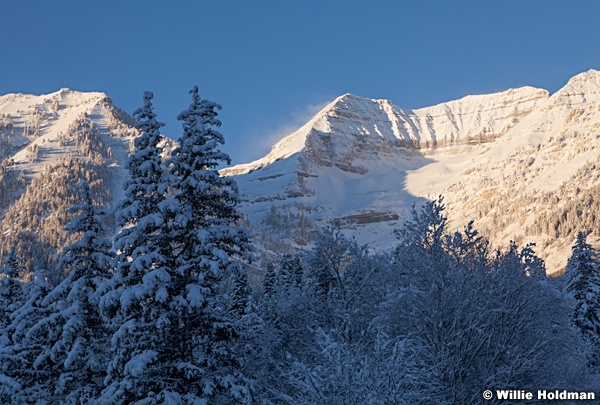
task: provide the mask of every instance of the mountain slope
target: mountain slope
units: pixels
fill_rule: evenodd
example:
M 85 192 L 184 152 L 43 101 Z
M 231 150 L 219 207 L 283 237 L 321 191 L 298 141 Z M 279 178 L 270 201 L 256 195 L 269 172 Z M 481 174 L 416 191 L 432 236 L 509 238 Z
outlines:
M 268 155 L 254 162 L 225 169 L 222 174 L 236 176 L 243 199 L 242 208 L 252 225 L 274 243 L 286 239 L 301 245 L 310 241 L 310 232 L 322 225 L 334 224 L 375 248 L 387 248 L 396 241 L 391 231 L 410 215 L 410 206 L 444 194 L 452 225 L 459 229 L 470 219 L 498 245 L 506 245 L 511 239 L 523 243 L 531 241 L 539 243 L 536 249 L 547 261 L 549 272 L 560 271 L 565 264 L 576 230 L 594 231 L 593 237 L 598 238 L 600 204 L 588 201 L 589 208 L 581 210 L 581 197 L 589 198 L 600 183 L 597 169 L 600 128 L 600 72 L 591 70 L 574 77 L 561 89 L 551 96 L 544 90 L 526 87 L 488 95 L 471 96 L 419 110 L 402 109 L 385 100 L 370 100 L 346 94 L 333 101 L 301 128 L 275 145 Z
M 116 108 L 104 93 L 85 93 L 62 89 L 54 93 L 40 96 L 13 94 L 0 97 L 0 140 L 3 161 L 0 167 L 0 208 L 2 212 L 2 234 L 0 238 L 0 252 L 7 252 L 14 247 L 25 262 L 24 266 L 31 271 L 38 267 L 52 270 L 62 249 L 69 241 L 69 236 L 63 229 L 71 217 L 67 210 L 79 201 L 79 184 L 83 179 L 90 184 L 96 202 L 111 209 L 121 193 L 121 185 L 126 173 L 124 166 L 129 150 L 129 146 L 136 133 L 131 117 Z

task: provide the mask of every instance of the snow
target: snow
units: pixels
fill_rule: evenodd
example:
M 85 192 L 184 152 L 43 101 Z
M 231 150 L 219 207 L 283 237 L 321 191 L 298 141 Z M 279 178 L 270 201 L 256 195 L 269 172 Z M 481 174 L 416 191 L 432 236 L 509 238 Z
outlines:
M 222 174 L 236 177 L 243 202 L 242 209 L 257 228 L 271 207 L 303 206 L 312 209 L 311 219 L 323 225 L 333 220 L 361 214 L 384 213 L 399 215 L 398 221 L 384 221 L 359 226 L 351 225 L 345 229 L 361 242 L 381 249 L 396 243 L 391 231 L 410 214 L 410 206 L 444 195 L 452 225 L 461 229 L 489 199 L 499 198 L 513 190 L 523 197 L 546 192 L 555 193 L 589 162 L 596 162 L 600 145 L 600 71 L 590 70 L 570 79 L 564 87 L 551 95 L 544 89 L 524 87 L 486 95 L 475 95 L 429 107 L 413 110 L 399 108 L 387 100 L 374 100 L 346 94 L 337 98 L 302 127 L 275 145 L 268 155 L 254 162 L 223 169 Z M 519 217 L 513 218 L 505 229 L 494 230 L 490 236 L 495 246 L 506 245 L 517 237 L 538 242 L 542 238 L 523 234 L 540 206 L 520 206 Z M 557 271 L 564 267 L 572 241 L 555 241 L 541 253 L 548 262 L 549 271 Z M 399 142 L 420 143 L 419 153 L 411 153 L 397 146 Z M 490 227 L 489 217 L 483 217 L 474 226 Z
M 503 133 L 511 126 L 515 115 L 526 115 L 541 101 L 548 97 L 548 91 L 527 87 L 511 89 L 501 93 L 477 96 L 468 96 L 460 100 L 411 111 L 394 106 L 389 100 L 372 100 L 348 94 L 339 97 L 325 107 L 302 127 L 276 144 L 268 155 L 252 163 L 239 165 L 222 170 L 224 174 L 230 175 L 247 173 L 302 151 L 306 145 L 308 136 L 314 132 L 335 134 L 336 137 L 345 137 L 350 134 L 357 133 L 373 138 L 410 141 L 428 141 L 433 142 L 453 135 L 458 139 L 479 134 L 486 128 L 489 133 Z
M 146 372 L 149 364 L 150 364 L 156 360 L 158 353 L 153 350 L 146 350 L 134 356 L 131 360 L 127 362 L 124 368 L 125 374 L 134 377 L 142 377 Z
M 270 153 L 256 161 L 223 169 L 222 174 L 235 177 L 239 187 L 243 211 L 256 228 L 272 207 L 301 210 L 318 226 L 340 221 L 348 233 L 375 248 L 385 249 L 396 243 L 392 230 L 410 215 L 410 206 L 444 195 L 452 225 L 459 228 L 477 216 L 476 227 L 488 229 L 492 226 L 489 214 L 479 219 L 476 214 L 486 204 L 512 191 L 526 197 L 546 192 L 555 193 L 589 162 L 596 162 L 600 145 L 600 71 L 590 70 L 573 77 L 553 95 L 542 89 L 523 87 L 485 95 L 472 95 L 437 105 L 413 110 L 399 107 L 388 100 L 377 100 L 346 94 L 335 99 L 300 128 L 274 145 Z M 12 94 L 0 97 L 0 122 L 8 113 L 17 131 L 11 139 L 17 170 L 24 170 L 30 179 L 45 167 L 74 149 L 74 145 L 59 141 L 76 119 L 84 114 L 93 122 L 106 146 L 111 148 L 113 157 L 109 163 L 115 180 L 111 182 L 115 202 L 124 194 L 120 186 L 128 175 L 123 168 L 135 130 L 130 127 L 117 130 L 109 112 L 110 100 L 103 92 L 85 93 L 65 89 L 47 95 Z M 505 228 L 496 230 L 490 236 L 495 245 L 505 245 L 515 237 L 539 242 L 552 236 L 531 236 L 524 233 L 538 211 L 549 208 L 535 204 L 520 207 Z M 572 241 L 557 240 L 541 252 L 551 269 L 558 270 L 565 264 Z M 36 114 L 41 116 L 38 136 L 23 134 L 24 128 L 34 126 Z M 41 149 L 38 160 L 32 161 L 27 146 L 38 145 Z M 412 152 L 400 146 L 419 144 L 421 149 Z M 357 215 L 375 222 L 356 224 Z M 591 179 L 581 186 L 590 187 L 596 181 Z M 398 218 L 384 221 L 376 220 L 377 214 L 382 218 Z
M 287 158 L 299 152 L 304 148 L 307 136 L 311 130 L 315 129 L 323 131 L 328 131 L 329 129 L 326 117 L 326 111 L 332 108 L 338 101 L 347 95 L 338 98 L 324 108 L 321 112 L 316 115 L 303 126 L 292 134 L 286 137 L 274 145 L 270 153 L 264 157 L 258 160 L 248 164 L 237 165 L 232 168 L 224 170 L 228 175 L 247 173 L 271 164 L 279 160 Z
M 103 92 L 80 92 L 64 88 L 56 92 L 46 95 L 9 94 L 0 97 L 0 122 L 8 116 L 15 127 L 14 135 L 10 138 L 12 147 L 15 151 L 11 156 L 15 162 L 15 168 L 24 171 L 30 178 L 41 172 L 43 168 L 54 163 L 69 153 L 75 151 L 74 142 L 60 142 L 61 137 L 68 137 L 70 127 L 79 119 L 84 116 L 91 120 L 99 132 L 106 148 L 111 148 L 113 159 L 107 163 L 112 169 L 117 181 L 113 191 L 116 202 L 122 193 L 120 185 L 127 171 L 121 170 L 128 154 L 129 145 L 136 131 L 130 128 L 131 133 L 122 133 L 123 129 L 117 129 L 111 122 L 109 109 L 113 101 Z M 33 128 L 36 118 L 36 114 L 40 117 L 38 134 L 24 134 L 26 128 Z M 31 160 L 31 153 L 27 147 L 38 146 L 41 150 L 37 159 Z

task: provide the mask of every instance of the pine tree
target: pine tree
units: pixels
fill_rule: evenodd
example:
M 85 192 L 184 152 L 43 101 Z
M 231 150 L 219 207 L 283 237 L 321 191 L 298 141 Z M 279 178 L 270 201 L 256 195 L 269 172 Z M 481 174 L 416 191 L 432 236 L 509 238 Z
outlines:
M 103 306 L 108 314 L 113 314 L 115 330 L 112 340 L 113 356 L 107 380 L 108 386 L 101 397 L 101 403 L 127 402 L 132 403 L 225 403 L 250 401 L 250 389 L 239 369 L 239 361 L 230 348 L 238 333 L 236 320 L 240 315 L 227 313 L 232 303 L 224 299 L 236 296 L 236 305 L 241 304 L 245 289 L 239 285 L 246 280 L 239 277 L 239 268 L 233 257 L 244 258 L 248 247 L 247 231 L 235 225 L 237 194 L 234 182 L 220 177 L 216 169 L 221 159 L 229 158 L 215 148 L 224 141 L 221 135 L 209 127 L 218 124 L 214 103 L 199 100 L 198 90 L 193 88 L 194 104 L 178 117 L 183 121 L 184 133 L 168 164 L 169 172 L 150 181 L 146 192 L 136 193 L 134 188 L 128 188 L 126 210 L 133 212 L 126 236 L 118 236 L 116 245 L 123 253 L 113 281 L 115 289 L 104 297 Z M 140 209 L 149 189 L 157 199 L 146 212 Z M 125 239 L 136 241 L 136 245 L 120 242 Z M 234 293 L 226 290 L 232 285 L 236 286 Z M 130 167 L 133 183 L 134 179 L 133 163 Z
M 251 304 L 251 291 L 248 279 L 247 271 L 238 266 L 231 278 L 232 285 L 231 288 L 231 293 L 229 299 L 228 312 L 240 316 L 244 315 L 252 309 L 248 306 Z
M 181 209 L 178 221 L 183 229 L 179 237 L 180 256 L 187 262 L 194 261 L 194 257 L 202 257 L 203 266 L 208 265 L 218 278 L 219 269 L 224 269 L 231 263 L 226 257 L 240 257 L 246 259 L 250 249 L 248 231 L 242 227 L 233 225 L 239 218 L 236 208 L 238 201 L 238 190 L 234 179 L 220 176 L 217 168 L 222 164 L 231 162 L 229 156 L 217 148 L 224 143 L 224 137 L 213 127 L 218 127 L 222 124 L 217 118 L 217 111 L 221 106 L 213 102 L 201 99 L 196 86 L 190 91 L 193 101 L 188 110 L 182 112 L 177 119 L 183 122 L 183 134 L 179 141 L 179 147 L 173 150 L 172 157 L 168 164 L 177 200 Z M 211 263 L 205 262 L 208 257 Z
M 594 249 L 586 241 L 586 236 L 583 232 L 579 232 L 575 243 L 572 249 L 572 254 L 568 261 L 565 274 L 566 282 L 564 290 L 575 298 L 575 305 L 573 315 L 573 322 L 581 331 L 585 339 L 591 346 L 590 365 L 600 366 L 600 262 Z
M 135 152 L 129 157 L 127 165 L 131 178 L 125 183 L 125 198 L 121 204 L 117 216 L 117 222 L 122 229 L 116 238 L 116 248 L 126 257 L 131 258 L 147 254 L 154 241 L 153 236 L 164 222 L 158 210 L 159 205 L 164 199 L 165 189 L 163 183 L 163 170 L 161 154 L 162 150 L 159 145 L 163 138 L 159 130 L 165 124 L 157 121 L 152 104 L 153 93 L 144 91 L 143 100 L 143 107 L 138 109 L 133 113 L 136 120 L 135 126 L 141 134 L 134 142 Z
M 21 277 L 21 273 L 24 269 L 19 263 L 14 246 L 6 256 L 0 278 L 0 347 L 8 343 L 7 338 L 6 329 L 10 323 L 10 315 L 23 304 L 24 297 L 23 294 L 23 283 Z
M 47 371 L 52 367 L 53 363 L 48 364 L 38 361 L 39 355 L 46 350 L 49 337 L 49 329 L 36 327 L 41 321 L 54 322 L 56 317 L 51 317 L 50 311 L 42 302 L 51 290 L 44 272 L 38 269 L 33 274 L 28 282 L 24 284 L 23 290 L 26 301 L 10 315 L 10 324 L 7 328 L 8 343 L 0 349 L 0 358 L 4 359 L 0 363 L 0 398 L 5 403 L 46 403 L 49 399 L 49 380 L 56 377 Z
M 238 201 L 237 186 L 234 180 L 220 176 L 217 169 L 221 163 L 230 163 L 230 157 L 217 148 L 224 143 L 224 137 L 214 128 L 222 125 L 217 118 L 217 111 L 221 106 L 213 102 L 201 99 L 196 86 L 190 91 L 192 102 L 189 108 L 178 116 L 183 125 L 183 133 L 168 165 L 172 190 L 176 204 L 181 209 L 174 221 L 178 226 L 173 236 L 174 250 L 179 257 L 173 277 L 183 299 L 174 308 L 183 331 L 174 346 L 178 348 L 176 356 L 185 374 L 186 392 L 201 398 L 229 397 L 244 402 L 250 401 L 250 391 L 246 378 L 240 373 L 240 363 L 231 349 L 240 333 L 235 314 L 225 313 L 229 305 L 220 297 L 229 297 L 224 288 L 233 282 L 238 292 L 249 290 L 238 286 L 246 280 L 238 275 L 246 270 L 239 268 L 239 262 L 249 259 L 250 244 L 248 231 L 235 223 L 239 218 L 236 208 Z
M 277 281 L 277 273 L 274 264 L 270 261 L 266 266 L 264 273 L 262 284 L 263 284 L 263 292 L 264 296 L 268 297 L 274 295 L 275 288 Z
M 259 307 L 258 307 L 261 317 L 268 322 L 274 324 L 277 318 L 277 302 L 278 298 L 277 289 L 278 274 L 273 263 L 269 262 L 266 266 L 262 282 L 263 290 L 263 294 L 259 303 Z
M 170 354 L 161 350 L 169 347 L 173 337 L 177 335 L 178 321 L 171 308 L 174 304 L 172 274 L 174 256 L 171 249 L 168 217 L 171 206 L 165 204 L 166 186 L 164 182 L 164 173 L 159 144 L 162 139 L 159 130 L 164 124 L 157 121 L 152 104 L 153 93 L 144 92 L 143 107 L 135 111 L 136 127 L 141 133 L 134 143 L 135 149 L 128 161 L 130 178 L 125 185 L 125 196 L 117 215 L 117 224 L 122 228 L 115 238 L 115 246 L 118 252 L 116 271 L 109 284 L 109 289 L 101 299 L 100 306 L 103 313 L 110 321 L 112 333 L 111 344 L 111 360 L 108 365 L 107 386 L 100 399 L 100 403 L 113 403 L 141 401 L 145 399 L 158 402 L 164 401 L 167 394 L 165 390 L 172 376 L 164 374 L 160 367 L 160 361 L 165 361 Z
M 35 324 L 31 330 L 47 330 L 48 339 L 43 350 L 36 358 L 36 363 L 46 365 L 48 373 L 53 377 L 49 379 L 49 388 L 50 394 L 72 403 L 79 402 L 88 402 L 100 393 L 106 366 L 106 350 L 108 334 L 98 309 L 101 293 L 112 272 L 113 262 L 110 243 L 104 238 L 101 222 L 106 213 L 94 205 L 88 183 L 82 183 L 81 198 L 84 203 L 71 207 L 70 212 L 79 212 L 65 229 L 81 236 L 79 240 L 65 248 L 58 265 L 58 273 L 66 274 L 66 278 L 47 295 L 40 304 L 48 309 L 48 316 Z
M 294 255 L 287 253 L 282 256 L 280 263 L 280 267 L 279 278 L 283 288 L 299 288 L 302 286 L 303 278 L 303 269 L 298 255 Z

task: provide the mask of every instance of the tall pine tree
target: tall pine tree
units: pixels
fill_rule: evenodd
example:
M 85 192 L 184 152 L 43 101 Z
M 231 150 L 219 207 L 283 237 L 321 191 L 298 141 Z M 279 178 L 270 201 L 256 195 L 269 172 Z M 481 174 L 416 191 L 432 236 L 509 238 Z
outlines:
M 239 219 L 236 207 L 238 200 L 237 184 L 230 178 L 221 177 L 217 169 L 222 163 L 230 163 L 230 157 L 218 148 L 224 143 L 223 135 L 216 130 L 221 124 L 217 117 L 220 105 L 201 98 L 195 85 L 190 92 L 192 100 L 191 106 L 177 117 L 183 123 L 183 133 L 168 163 L 174 205 L 181 209 L 175 219 L 176 229 L 173 234 L 174 252 L 178 255 L 174 279 L 182 298 L 174 307 L 182 330 L 175 344 L 177 355 L 185 372 L 185 382 L 191 395 L 212 400 L 249 402 L 251 397 L 250 384 L 241 372 L 240 362 L 233 350 L 236 340 L 239 336 L 239 311 L 226 311 L 232 303 L 224 302 L 223 297 L 235 297 L 236 301 L 241 302 L 240 292 L 249 290 L 239 285 L 247 282 L 247 278 L 240 276 L 239 262 L 249 259 L 250 244 L 248 231 L 235 223 Z M 236 290 L 232 293 L 225 290 L 233 285 Z
M 111 245 L 103 235 L 101 222 L 105 212 L 94 205 L 88 183 L 83 181 L 81 193 L 82 203 L 71 208 L 70 212 L 80 212 L 65 229 L 81 235 L 79 240 L 65 248 L 58 265 L 58 274 L 66 274 L 66 278 L 43 299 L 42 305 L 48 308 L 49 315 L 37 323 L 31 330 L 41 330 L 48 329 L 48 338 L 44 350 L 37 356 L 36 363 L 48 365 L 50 394 L 59 400 L 74 403 L 88 402 L 99 394 L 102 388 L 106 365 L 107 345 L 108 334 L 101 317 L 99 309 L 100 294 L 113 271 L 113 255 L 111 251 Z
M 101 403 L 214 403 L 251 402 L 250 385 L 239 370 L 239 362 L 231 348 L 237 332 L 235 318 L 226 311 L 231 308 L 220 298 L 228 296 L 225 286 L 236 285 L 237 302 L 242 302 L 238 264 L 231 257 L 244 257 L 248 243 L 247 231 L 235 225 L 237 195 L 234 182 L 221 179 L 216 169 L 221 159 L 229 159 L 215 148 L 224 141 L 221 135 L 210 127 L 218 123 L 214 103 L 201 101 L 195 87 L 194 102 L 189 110 L 179 115 L 184 125 L 184 133 L 168 164 L 169 171 L 149 179 L 150 168 L 161 169 L 160 163 L 141 171 L 144 161 L 132 157 L 129 167 L 132 179 L 126 192 L 126 202 L 119 217 L 125 219 L 120 225 L 129 227 L 116 238 L 116 246 L 121 252 L 112 291 L 104 297 L 103 308 L 112 317 L 115 329 L 112 340 L 113 359 L 108 369 L 107 388 L 101 397 Z M 153 115 L 149 101 L 146 95 L 144 108 L 136 114 L 143 138 L 158 130 L 157 124 L 143 126 Z M 137 148 L 148 148 L 149 142 L 136 142 Z M 155 198 L 151 204 L 144 204 L 151 196 Z M 237 277 L 236 283 L 229 279 L 229 275 Z
M 158 208 L 160 203 L 164 200 L 165 189 L 163 185 L 163 168 L 161 154 L 163 149 L 159 146 L 163 138 L 159 130 L 165 124 L 157 120 L 152 105 L 153 93 L 144 91 L 143 100 L 143 107 L 138 109 L 133 113 L 136 120 L 136 127 L 140 132 L 140 136 L 134 140 L 135 151 L 129 158 L 127 165 L 131 178 L 125 183 L 125 197 L 120 206 L 117 215 L 117 222 L 122 228 L 115 240 L 115 246 L 126 258 L 133 259 L 137 257 L 150 254 L 157 246 L 156 241 L 158 231 L 164 222 Z M 128 265 L 128 260 L 122 260 L 121 264 Z
M 586 236 L 583 232 L 579 232 L 575 243 L 572 249 L 572 254 L 567 263 L 565 291 L 571 294 L 575 300 L 575 305 L 573 315 L 573 322 L 581 331 L 585 339 L 591 346 L 589 363 L 594 366 L 600 366 L 600 262 L 594 249 L 587 243 Z
M 163 364 L 169 360 L 169 344 L 175 335 L 178 322 L 171 308 L 174 300 L 172 277 L 173 254 L 171 250 L 170 233 L 166 230 L 169 224 L 164 203 L 166 190 L 160 144 L 163 139 L 159 129 L 164 125 L 157 121 L 152 104 L 153 93 L 145 92 L 143 98 L 143 106 L 134 112 L 136 127 L 141 133 L 134 143 L 135 149 L 128 161 L 130 178 L 125 185 L 125 196 L 117 215 L 117 224 L 122 228 L 115 238 L 115 246 L 118 252 L 116 272 L 110 282 L 110 290 L 101 298 L 101 309 L 108 318 L 112 329 L 111 350 L 112 358 L 108 366 L 107 386 L 100 399 L 100 403 L 135 403 L 146 400 L 150 403 L 158 403 L 166 401 L 169 386 L 177 383 L 177 379 L 165 372 Z
M 201 261 L 203 267 L 211 267 L 216 276 L 232 262 L 227 257 L 239 257 L 246 258 L 250 249 L 248 232 L 244 227 L 234 225 L 239 218 L 236 208 L 238 201 L 238 190 L 234 179 L 220 176 L 217 169 L 222 163 L 230 164 L 230 157 L 218 148 L 224 141 L 223 135 L 215 129 L 222 124 L 217 118 L 217 110 L 221 108 L 219 104 L 200 98 L 196 85 L 191 91 L 193 101 L 188 110 L 182 112 L 177 118 L 183 123 L 183 134 L 179 141 L 179 147 L 173 150 L 172 157 L 168 164 L 177 200 L 181 208 L 178 220 L 182 230 L 178 236 L 179 253 L 186 262 Z

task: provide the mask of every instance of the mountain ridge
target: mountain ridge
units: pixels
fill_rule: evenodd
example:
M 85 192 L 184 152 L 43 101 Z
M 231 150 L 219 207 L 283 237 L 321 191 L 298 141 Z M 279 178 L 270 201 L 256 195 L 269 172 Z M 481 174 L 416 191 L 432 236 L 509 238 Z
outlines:
M 506 246 L 511 241 L 537 243 L 538 253 L 547 261 L 549 272 L 557 272 L 564 268 L 576 230 L 591 231 L 589 241 L 600 246 L 600 184 L 600 71 L 590 70 L 575 76 L 555 93 L 529 86 L 489 94 L 468 96 L 432 106 L 411 110 L 395 106 L 391 101 L 369 99 L 347 93 L 335 99 L 300 128 L 275 144 L 267 156 L 250 163 L 222 169 L 221 174 L 235 177 L 240 191 L 240 208 L 246 225 L 254 231 L 260 257 L 268 261 L 270 252 L 304 249 L 322 226 L 335 226 L 375 250 L 392 248 L 396 242 L 393 231 L 411 216 L 411 209 L 443 194 L 452 226 L 457 230 L 473 219 L 476 226 L 497 246 Z M 69 181 L 75 182 L 87 177 L 92 180 L 99 200 L 111 209 L 119 199 L 126 174 L 125 162 L 136 133 L 132 118 L 117 108 L 105 93 L 62 89 L 47 95 L 10 94 L 0 97 L 0 143 L 3 162 L 0 168 L 0 201 L 4 220 L 0 248 L 5 249 L 17 240 L 29 238 L 16 228 L 34 230 L 46 223 L 60 229 L 67 217 L 52 210 L 30 202 L 37 198 L 53 199 L 44 188 L 64 190 L 65 201 L 71 201 L 71 186 L 55 176 L 69 176 L 66 165 L 74 165 L 79 174 Z M 23 222 L 26 215 L 35 217 L 34 226 Z M 52 242 L 57 249 L 65 241 L 59 238 Z
M 364 128 L 357 127 L 353 129 L 364 134 L 377 135 L 383 139 L 414 143 L 426 147 L 441 142 L 453 142 L 462 125 L 463 117 L 475 114 L 479 115 L 476 119 L 479 123 L 478 129 L 463 135 L 472 137 L 478 135 L 489 137 L 499 136 L 506 132 L 509 122 L 499 128 L 494 128 L 495 121 L 480 115 L 502 109 L 516 108 L 518 114 L 527 114 L 536 102 L 549 96 L 547 91 L 527 86 L 487 95 L 466 96 L 460 99 L 414 110 L 403 109 L 384 99 L 379 100 L 360 97 L 347 93 L 338 97 L 319 112 L 304 125 L 296 131 L 277 142 L 266 156 L 253 162 L 233 166 L 222 170 L 223 175 L 243 174 L 299 152 L 303 149 L 306 140 L 312 130 L 325 133 L 332 132 L 345 132 L 335 127 L 335 118 L 348 119 L 357 118 L 354 123 L 360 122 Z M 440 124 L 441 129 L 428 125 L 428 121 L 443 117 L 449 122 Z M 505 101 L 497 106 L 489 105 L 489 101 L 498 98 Z M 367 113 L 366 117 L 352 115 L 348 111 Z M 376 124 L 369 129 L 363 126 L 366 121 Z M 438 139 L 436 133 L 444 131 L 445 138 Z M 461 117 L 461 120 L 453 120 L 452 116 Z M 489 126 L 489 133 L 485 131 L 486 125 Z M 452 110 L 458 110 L 457 114 Z
M 552 226 L 562 231 L 550 232 L 541 223 L 544 212 L 572 206 L 577 198 L 564 183 L 574 182 L 587 165 L 596 164 L 600 144 L 600 71 L 590 70 L 573 77 L 560 89 L 551 95 L 548 91 L 527 86 L 487 95 L 475 95 L 415 110 L 400 109 L 387 100 L 374 100 L 346 94 L 335 99 L 297 131 L 277 143 L 266 157 L 250 163 L 223 169 L 221 174 L 235 176 L 243 200 L 241 208 L 258 232 L 275 232 L 265 224 L 275 217 L 304 215 L 314 228 L 333 224 L 373 247 L 384 248 L 393 246 L 395 239 L 392 230 L 409 218 L 411 205 L 444 195 L 452 225 L 459 229 L 471 219 L 499 246 L 507 246 L 512 239 L 520 243 L 535 242 L 541 254 L 549 263 L 549 272 L 558 272 L 566 263 L 576 225 L 591 224 L 590 220 L 581 215 Z M 554 204 L 547 203 L 554 193 L 565 193 Z M 584 190 L 590 190 L 597 185 L 591 179 Z M 523 206 L 515 207 L 514 201 L 522 202 Z

